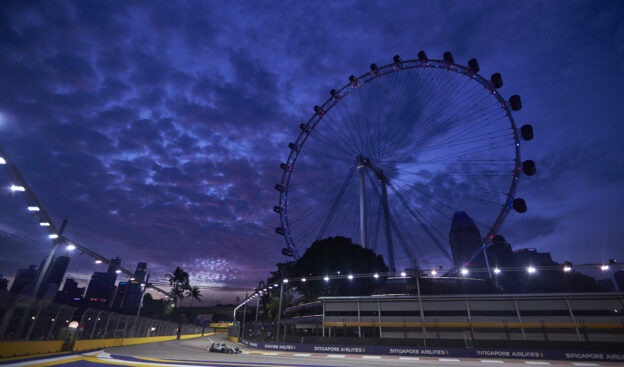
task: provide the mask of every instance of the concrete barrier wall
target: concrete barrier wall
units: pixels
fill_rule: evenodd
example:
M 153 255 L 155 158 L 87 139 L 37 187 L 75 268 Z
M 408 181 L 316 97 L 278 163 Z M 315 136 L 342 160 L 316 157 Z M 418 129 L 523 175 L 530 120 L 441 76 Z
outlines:
M 34 355 L 57 353 L 61 352 L 63 347 L 63 341 L 58 341 L 32 341 L 10 342 L 0 342 L 0 358 L 5 358 Z M 176 334 L 169 336 L 165 336 L 138 338 L 120 338 L 81 340 L 76 340 L 72 351 L 76 352 L 114 347 L 160 342 L 176 340 Z M 203 334 L 191 334 L 187 335 L 182 335 L 180 339 L 186 339 L 199 338 Z M 213 335 L 215 333 L 207 333 L 203 336 Z
M 55 341 L 33 341 L 11 342 L 0 342 L 0 358 L 6 358 L 18 356 L 23 356 L 41 354 L 56 353 L 61 351 L 63 345 L 63 341 L 53 340 Z
M 93 350 L 113 347 L 134 345 L 167 341 L 176 340 L 176 334 L 171 336 L 148 337 L 144 338 L 118 338 L 106 339 L 80 340 L 76 341 L 74 345 L 73 351 L 78 351 Z M 184 339 L 200 338 L 203 334 L 191 334 L 187 335 L 183 335 L 179 338 Z M 212 332 L 207 334 L 204 334 L 204 336 L 212 335 Z

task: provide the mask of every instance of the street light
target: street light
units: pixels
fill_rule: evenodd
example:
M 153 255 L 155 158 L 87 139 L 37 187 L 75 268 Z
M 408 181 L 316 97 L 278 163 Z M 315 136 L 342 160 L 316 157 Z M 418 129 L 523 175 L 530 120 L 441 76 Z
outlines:
M 24 186 L 12 185 L 11 185 L 10 189 L 15 192 L 16 191 L 23 192 L 27 191 L 26 190 Z

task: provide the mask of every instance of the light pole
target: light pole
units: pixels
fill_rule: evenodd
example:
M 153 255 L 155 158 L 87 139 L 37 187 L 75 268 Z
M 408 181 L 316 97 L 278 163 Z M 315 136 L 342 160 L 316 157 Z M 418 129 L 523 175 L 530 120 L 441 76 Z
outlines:
M 149 273 L 148 275 L 145 282 L 141 284 L 141 295 L 140 300 L 135 318 L 134 322 L 135 336 L 138 332 L 138 328 L 136 327 L 140 316 L 140 314 L 143 304 L 144 297 L 146 293 L 146 291 L 149 286 L 148 279 L 149 281 Z
M 280 286 L 280 290 L 279 303 L 277 317 L 277 325 L 276 336 L 275 341 L 278 342 L 279 340 L 280 327 L 281 315 L 282 306 L 283 292 L 284 284 L 288 283 L 288 279 L 284 278 L 281 283 Z
M 425 320 L 423 307 L 421 291 L 420 284 L 420 278 L 421 274 L 420 271 L 417 271 L 416 276 L 417 293 L 418 297 L 419 306 L 419 310 L 421 321 L 421 325 L 423 336 L 423 345 L 425 348 L 427 344 L 426 341 L 426 333 Z
M 244 304 L 243 311 L 243 319 L 242 323 L 240 337 L 241 335 L 242 339 L 245 339 L 245 326 L 247 310 L 247 303 L 248 299 L 247 299 Z

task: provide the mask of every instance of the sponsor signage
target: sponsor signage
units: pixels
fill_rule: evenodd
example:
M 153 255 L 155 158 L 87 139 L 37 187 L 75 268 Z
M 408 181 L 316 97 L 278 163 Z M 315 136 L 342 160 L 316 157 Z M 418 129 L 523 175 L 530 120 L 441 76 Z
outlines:
M 248 347 L 276 351 L 316 353 L 325 354 L 358 354 L 410 356 L 437 358 L 459 357 L 465 358 L 510 359 L 541 360 L 539 359 L 562 360 L 605 361 L 624 361 L 624 353 L 598 352 L 582 352 L 534 350 L 492 349 L 446 348 L 408 347 L 374 346 L 361 346 L 302 344 L 268 343 L 245 340 L 240 341 Z

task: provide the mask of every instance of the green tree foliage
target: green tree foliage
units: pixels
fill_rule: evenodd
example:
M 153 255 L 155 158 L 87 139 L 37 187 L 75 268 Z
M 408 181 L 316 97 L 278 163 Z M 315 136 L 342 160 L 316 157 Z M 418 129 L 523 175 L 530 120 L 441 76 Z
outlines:
M 176 267 L 173 273 L 166 274 L 166 278 L 168 279 L 169 283 L 172 288 L 171 290 L 174 298 L 174 303 L 177 307 L 178 304 L 177 301 L 179 300 L 181 301 L 184 297 L 184 291 L 189 288 L 189 274 L 180 267 Z
M 287 264 L 288 277 L 299 277 L 327 275 L 331 277 L 336 275 L 361 274 L 380 272 L 387 272 L 388 268 L 381 256 L 372 251 L 352 242 L 350 238 L 340 237 L 331 237 L 314 242 L 297 262 Z M 299 292 L 303 293 L 306 298 L 311 299 L 321 296 L 343 296 L 370 295 L 376 289 L 382 285 L 383 279 L 366 278 L 346 279 L 333 279 L 328 282 L 323 281 L 305 282 L 292 282 Z
M 201 303 L 201 290 L 196 286 L 190 286 L 187 290 L 186 288 L 185 294 L 186 298 L 190 298 L 191 302 L 189 307 L 192 307 L 194 299 Z

